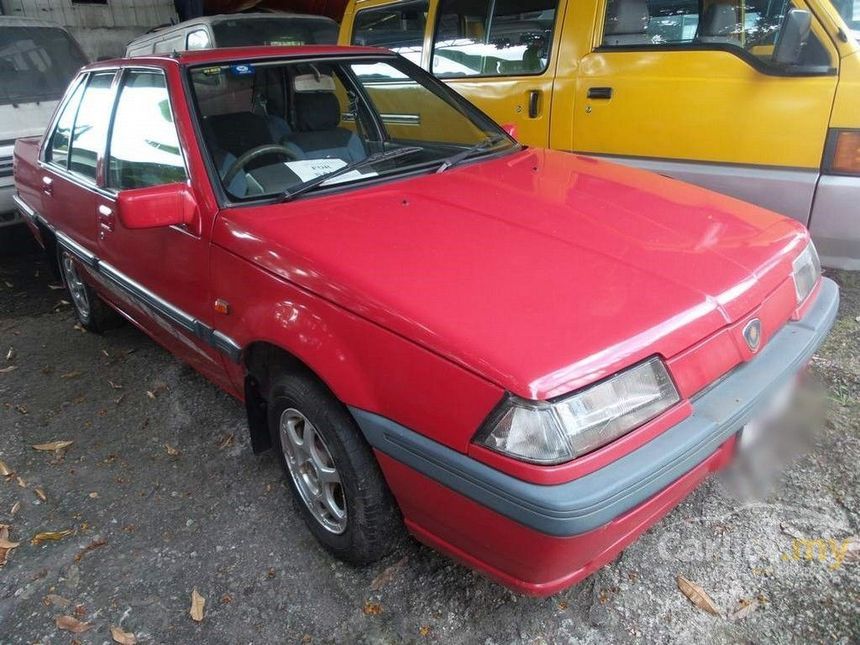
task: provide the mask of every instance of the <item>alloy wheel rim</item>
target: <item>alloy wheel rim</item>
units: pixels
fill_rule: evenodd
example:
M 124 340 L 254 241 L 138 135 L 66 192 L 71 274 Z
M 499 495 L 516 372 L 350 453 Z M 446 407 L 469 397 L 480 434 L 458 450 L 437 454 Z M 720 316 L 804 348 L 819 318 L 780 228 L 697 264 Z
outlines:
M 347 528 L 347 510 L 344 488 L 332 456 L 322 436 L 312 423 L 301 412 L 294 408 L 288 408 L 282 412 L 279 423 L 279 432 L 282 451 L 290 474 L 303 502 L 316 520 L 328 531 L 334 534 L 342 534 Z
M 72 297 L 73 302 L 81 318 L 88 319 L 90 312 L 90 305 L 86 287 L 78 272 L 73 259 L 69 253 L 64 252 L 62 258 L 63 271 L 68 289 Z

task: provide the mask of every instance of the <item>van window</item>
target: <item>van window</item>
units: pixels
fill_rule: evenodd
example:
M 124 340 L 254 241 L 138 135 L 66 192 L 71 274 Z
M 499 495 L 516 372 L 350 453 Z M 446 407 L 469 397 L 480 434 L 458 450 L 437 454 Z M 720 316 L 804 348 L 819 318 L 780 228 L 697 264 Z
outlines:
M 161 72 L 131 71 L 126 76 L 118 99 L 109 151 L 108 174 L 108 185 L 119 190 L 144 187 L 182 181 L 186 178 L 185 167 L 171 110 L 164 76 Z
M 558 0 L 441 0 L 435 29 L 432 70 L 436 76 L 444 78 L 463 76 L 497 76 L 539 74 L 546 70 L 549 58 Z
M 114 72 L 93 74 L 90 78 L 82 98 L 75 121 L 70 149 L 69 170 L 88 178 L 95 180 L 98 156 L 104 150 L 108 123 L 112 106 L 113 93 L 111 88 Z
M 609 47 L 693 45 L 697 48 L 715 48 L 734 47 L 741 49 L 765 62 L 770 62 L 785 15 L 794 5 L 790 0 L 712 0 L 701 3 L 697 0 L 607 0 L 603 46 Z M 802 63 L 808 65 L 830 65 L 829 56 L 814 34 L 810 34 L 803 54 Z
M 186 50 L 195 50 L 206 49 L 212 46 L 211 45 L 209 35 L 205 28 L 201 28 L 189 32 L 186 39 Z
M 70 138 L 74 122 L 83 93 L 85 82 L 80 82 L 64 107 L 58 119 L 50 140 L 46 155 L 46 160 L 54 163 L 63 168 L 67 167 Z
M 87 60 L 74 40 L 64 30 L 50 27 L 38 27 L 2 26 L 0 30 L 0 105 L 16 104 L 59 99 L 79 68 L 87 64 Z
M 220 20 L 211 24 L 215 45 L 220 48 L 256 45 L 275 46 L 287 46 L 311 44 L 336 44 L 338 33 L 337 23 L 330 19 L 322 17 L 294 18 L 280 18 L 273 16 L 264 18 L 240 18 Z
M 353 27 L 352 44 L 387 48 L 403 56 L 416 64 L 420 65 L 428 10 L 428 2 L 412 2 L 388 5 L 359 11 L 354 20 Z
M 860 39 L 860 0 L 831 0 L 833 5 L 845 21 L 848 27 L 855 32 L 855 35 Z

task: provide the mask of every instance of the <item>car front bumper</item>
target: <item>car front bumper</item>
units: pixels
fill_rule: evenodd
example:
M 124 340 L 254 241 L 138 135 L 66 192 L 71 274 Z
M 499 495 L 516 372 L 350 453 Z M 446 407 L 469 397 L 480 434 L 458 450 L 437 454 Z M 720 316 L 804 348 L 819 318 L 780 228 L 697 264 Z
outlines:
M 536 595 L 549 595 L 575 583 L 612 559 L 646 529 L 673 508 L 710 473 L 726 465 L 732 458 L 736 434 L 768 403 L 774 393 L 803 369 L 831 329 L 839 306 L 838 287 L 824 278 L 814 302 L 802 319 L 787 323 L 753 359 L 748 361 L 691 400 L 692 414 L 639 448 L 596 471 L 559 485 L 541 485 L 517 479 L 427 438 L 381 416 L 358 409 L 350 409 L 366 437 L 378 455 L 383 472 L 401 508 L 408 527 L 420 539 L 517 590 Z

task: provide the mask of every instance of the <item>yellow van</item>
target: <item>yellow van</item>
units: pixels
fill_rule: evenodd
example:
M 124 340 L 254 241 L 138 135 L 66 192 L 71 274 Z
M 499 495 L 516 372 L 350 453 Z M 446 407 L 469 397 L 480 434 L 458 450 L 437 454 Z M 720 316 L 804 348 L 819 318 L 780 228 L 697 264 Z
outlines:
M 714 189 L 792 216 L 810 227 L 825 265 L 860 270 L 860 45 L 841 15 L 843 0 L 351 0 L 341 26 L 340 43 L 387 47 L 431 71 L 502 124 L 514 126 L 520 142 L 610 158 Z

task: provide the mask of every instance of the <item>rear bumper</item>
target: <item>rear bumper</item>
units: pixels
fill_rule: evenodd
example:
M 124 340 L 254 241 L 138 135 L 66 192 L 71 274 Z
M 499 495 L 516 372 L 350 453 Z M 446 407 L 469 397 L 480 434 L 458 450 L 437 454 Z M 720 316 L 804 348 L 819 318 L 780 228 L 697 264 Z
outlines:
M 541 485 L 519 480 L 444 446 L 380 416 L 357 409 L 351 409 L 364 434 L 379 456 L 382 468 L 411 530 L 422 540 L 462 560 L 507 585 L 528 593 L 548 595 L 578 581 L 609 560 L 684 498 L 705 476 L 729 462 L 736 432 L 768 401 L 772 392 L 796 376 L 823 341 L 835 320 L 839 299 L 837 286 L 825 278 L 814 303 L 802 320 L 789 323 L 778 332 L 754 359 L 744 364 L 691 401 L 693 414 L 636 450 L 594 472 L 558 485 Z

